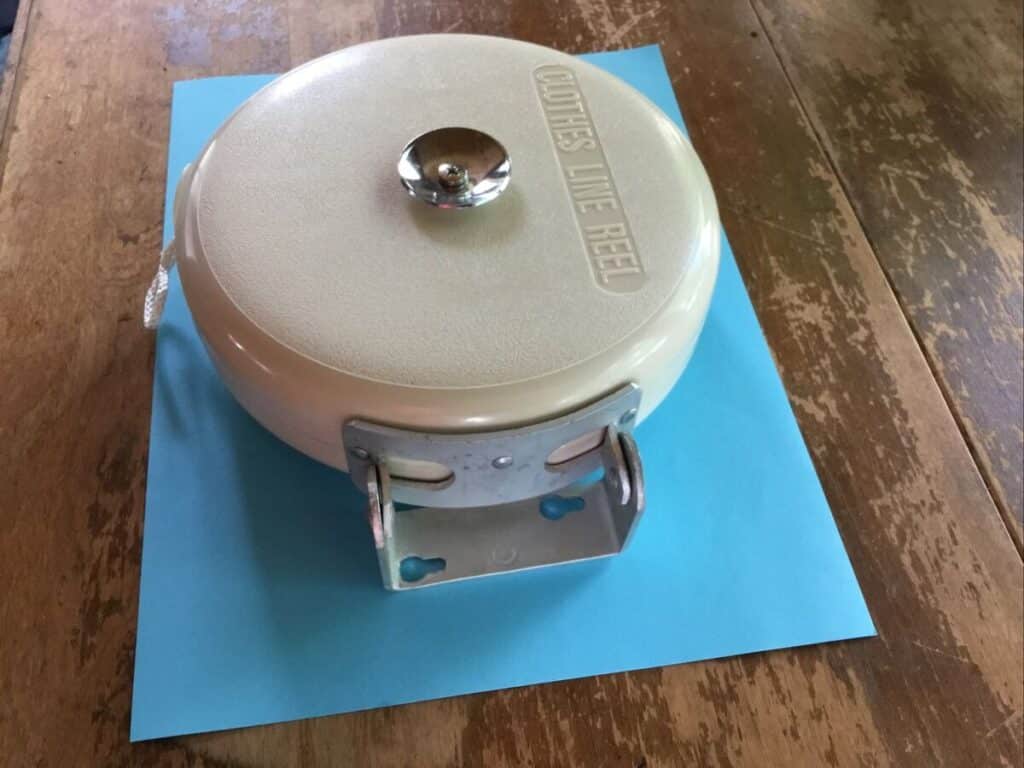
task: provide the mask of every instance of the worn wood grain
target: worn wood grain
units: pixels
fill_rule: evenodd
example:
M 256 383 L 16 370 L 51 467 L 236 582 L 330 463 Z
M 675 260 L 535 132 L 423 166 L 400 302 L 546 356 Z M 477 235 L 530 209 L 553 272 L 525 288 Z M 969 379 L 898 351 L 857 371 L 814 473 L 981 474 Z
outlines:
M 836 4 L 814 0 L 755 0 L 756 6 L 867 235 L 938 376 L 1020 548 L 1024 515 L 1024 337 L 1022 217 L 1024 213 L 1024 72 L 1021 3 L 929 0 L 895 3 L 880 0 Z
M 0 756 L 15 766 L 352 766 L 1019 765 L 1022 759 L 1022 565 L 952 414 L 848 199 L 747 0 L 696 2 L 565 0 L 559 3 L 386 0 L 323 5 L 312 0 L 118 0 L 79 2 L 73 12 L 60 0 L 34 0 L 11 115 L 0 149 L 6 156 L 0 201 L 0 577 L 7 590 L 0 604 Z M 315 720 L 131 746 L 127 742 L 154 338 L 141 330 L 140 299 L 158 253 L 171 81 L 212 74 L 278 70 L 358 39 L 443 29 L 504 34 L 576 51 L 658 42 L 720 201 L 726 228 L 875 619 L 880 638 L 532 687 Z

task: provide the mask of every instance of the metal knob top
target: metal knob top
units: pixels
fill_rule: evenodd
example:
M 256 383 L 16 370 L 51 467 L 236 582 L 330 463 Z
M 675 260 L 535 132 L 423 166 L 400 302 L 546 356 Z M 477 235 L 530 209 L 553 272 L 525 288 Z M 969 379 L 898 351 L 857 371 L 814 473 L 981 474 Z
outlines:
M 403 150 L 398 163 L 398 171 L 403 185 L 411 195 L 433 206 L 444 208 L 464 208 L 480 206 L 498 197 L 507 187 L 510 179 L 510 159 L 506 150 L 497 140 L 485 133 L 472 129 L 460 127 L 447 127 L 427 132 L 413 139 Z

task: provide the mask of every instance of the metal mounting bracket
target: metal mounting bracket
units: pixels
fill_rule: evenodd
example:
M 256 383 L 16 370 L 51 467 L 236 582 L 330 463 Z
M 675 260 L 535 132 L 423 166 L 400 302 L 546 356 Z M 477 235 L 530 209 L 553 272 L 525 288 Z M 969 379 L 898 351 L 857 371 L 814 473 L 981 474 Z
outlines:
M 354 421 L 345 425 L 344 436 L 353 480 L 368 493 L 368 515 L 385 588 L 403 590 L 458 580 L 614 555 L 623 550 L 644 509 L 643 471 L 635 442 L 627 431 L 635 417 L 641 392 L 631 384 L 582 410 L 531 427 L 487 433 L 446 435 L 414 432 Z M 452 476 L 431 484 L 392 477 L 388 457 L 416 458 L 455 467 Z M 553 466 L 545 461 L 557 447 L 592 434 L 597 445 L 570 460 Z M 394 500 L 425 505 L 410 509 L 396 509 Z M 588 485 L 577 482 L 601 472 L 601 479 Z

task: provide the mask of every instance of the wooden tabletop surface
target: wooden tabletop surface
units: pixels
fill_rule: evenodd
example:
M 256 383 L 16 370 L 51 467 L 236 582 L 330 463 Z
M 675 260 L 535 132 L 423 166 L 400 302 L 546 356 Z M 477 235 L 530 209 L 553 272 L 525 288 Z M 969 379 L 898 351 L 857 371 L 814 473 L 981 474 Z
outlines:
M 22 0 L 0 104 L 0 763 L 16 766 L 758 766 L 985 766 L 1022 764 L 1022 212 L 1022 15 L 1020 2 L 950 0 L 714 0 L 562 0 L 558 2 L 429 0 Z M 171 82 L 205 75 L 280 71 L 355 41 L 433 30 L 501 34 L 576 52 L 660 43 L 695 145 L 715 186 L 724 224 L 878 628 L 880 637 L 553 684 L 280 725 L 131 745 L 128 736 L 154 344 L 141 322 L 142 297 L 160 248 Z

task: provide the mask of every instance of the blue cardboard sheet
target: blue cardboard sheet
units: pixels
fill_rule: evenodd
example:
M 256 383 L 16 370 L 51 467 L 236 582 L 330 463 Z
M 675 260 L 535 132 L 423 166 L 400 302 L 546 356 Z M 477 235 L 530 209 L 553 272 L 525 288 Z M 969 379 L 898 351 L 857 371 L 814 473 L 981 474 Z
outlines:
M 158 334 L 131 729 L 134 740 L 296 719 L 544 682 L 871 635 L 873 624 L 727 242 L 705 330 L 689 367 L 664 404 L 636 431 L 647 478 L 647 510 L 627 551 L 619 557 L 395 594 L 382 589 L 362 496 L 344 474 L 309 460 L 262 429 L 234 401 L 216 376 L 194 328 L 175 272 Z M 177 83 L 174 90 L 164 240 L 171 236 L 171 195 L 180 172 L 224 118 L 271 77 L 243 75 Z M 649 47 L 584 57 L 639 88 L 680 125 L 682 121 L 658 48 Z

